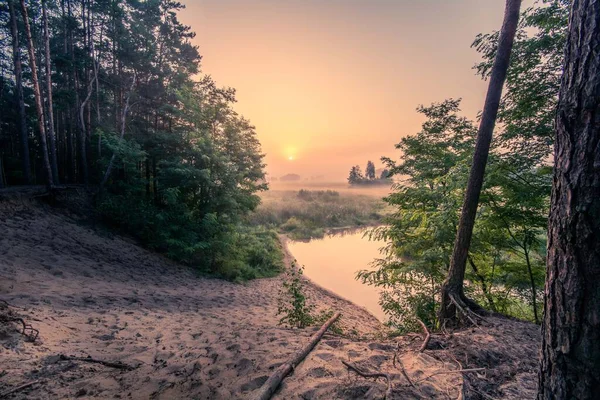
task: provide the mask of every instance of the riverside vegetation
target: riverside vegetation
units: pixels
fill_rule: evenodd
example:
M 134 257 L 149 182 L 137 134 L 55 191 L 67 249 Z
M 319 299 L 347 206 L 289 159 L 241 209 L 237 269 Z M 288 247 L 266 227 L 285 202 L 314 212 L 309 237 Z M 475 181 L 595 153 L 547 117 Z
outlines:
M 381 198 L 374 194 L 358 194 L 328 190 L 312 190 L 300 189 L 299 191 L 287 190 L 279 190 L 266 192 L 261 196 L 262 202 L 254 212 L 249 215 L 248 219 L 251 225 L 264 227 L 275 230 L 288 236 L 294 240 L 308 240 L 314 238 L 321 238 L 332 229 L 355 228 L 372 226 L 380 224 L 389 210 Z
M 498 117 L 501 125 L 492 144 L 475 226 L 468 256 L 465 287 L 466 294 L 490 310 L 539 323 L 541 319 L 541 309 L 546 259 L 546 231 L 552 181 L 552 150 L 554 134 L 553 120 L 558 97 L 568 23 L 569 1 L 552 0 L 540 3 L 522 13 Z M 357 276 L 365 282 L 383 288 L 381 303 L 392 325 L 402 330 L 419 329 L 417 318 L 432 327 L 440 326 L 436 311 L 442 284 L 447 276 L 475 143 L 477 130 L 473 122 L 460 115 L 460 100 L 450 99 L 417 109 L 426 119 L 420 132 L 403 138 L 396 146 L 403 154 L 400 163 L 384 157 L 391 174 L 403 177 L 385 201 L 397 211 L 384 220 L 385 225 L 371 231 L 370 236 L 390 242 L 381 258 L 376 260 L 376 269 L 361 271 Z M 473 45 L 483 56 L 483 61 L 474 68 L 485 79 L 489 78 L 497 47 L 499 33 L 478 35 Z

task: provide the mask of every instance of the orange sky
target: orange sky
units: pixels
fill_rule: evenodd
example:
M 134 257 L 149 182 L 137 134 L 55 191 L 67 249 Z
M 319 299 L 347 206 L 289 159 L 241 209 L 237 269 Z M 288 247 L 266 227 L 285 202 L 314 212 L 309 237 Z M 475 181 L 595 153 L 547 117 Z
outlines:
M 478 54 L 469 46 L 477 33 L 499 29 L 503 16 L 504 0 L 182 0 L 187 7 L 180 15 L 180 19 L 197 33 L 194 43 L 200 47 L 203 72 L 212 75 L 219 84 L 236 88 L 238 101 L 234 108 L 254 123 L 265 153 L 268 173 L 275 177 L 296 172 L 305 178 L 323 174 L 330 180 L 343 180 L 353 164 L 365 165 L 369 158 L 378 164 L 382 155 L 397 156 L 393 146 L 401 137 L 419 131 L 422 118 L 415 111 L 417 105 L 440 101 L 449 97 L 462 97 L 465 115 L 474 118 L 482 106 L 487 84 L 474 74 L 472 67 L 479 59 Z

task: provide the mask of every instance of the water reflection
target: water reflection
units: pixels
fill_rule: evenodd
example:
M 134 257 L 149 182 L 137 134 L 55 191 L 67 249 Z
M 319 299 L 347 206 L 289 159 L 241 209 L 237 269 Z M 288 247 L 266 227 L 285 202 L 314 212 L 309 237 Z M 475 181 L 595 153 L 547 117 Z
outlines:
M 307 242 L 290 241 L 287 246 L 300 265 L 305 266 L 305 275 L 318 284 L 365 308 L 383 322 L 386 318 L 379 305 L 379 289 L 363 284 L 355 279 L 357 270 L 369 269 L 372 261 L 379 256 L 379 248 L 383 246 L 382 242 L 369 241 L 367 237 L 363 239 L 364 229 L 351 231 L 337 232 L 322 239 L 318 239 Z

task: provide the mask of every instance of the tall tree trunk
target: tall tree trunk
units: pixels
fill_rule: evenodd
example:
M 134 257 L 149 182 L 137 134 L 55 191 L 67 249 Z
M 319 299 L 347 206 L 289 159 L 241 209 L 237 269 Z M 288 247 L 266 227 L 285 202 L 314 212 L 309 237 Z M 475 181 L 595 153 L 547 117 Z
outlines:
M 24 99 L 22 77 L 21 52 L 19 40 L 18 28 L 14 4 L 14 0 L 8 0 L 11 23 L 11 29 L 13 52 L 13 58 L 15 78 L 15 90 L 16 102 L 18 109 L 18 123 L 21 154 L 21 159 L 24 179 L 26 184 L 32 184 L 31 166 L 30 159 L 28 137 Z
M 448 276 L 442 288 L 439 315 L 439 321 L 456 320 L 457 316 L 457 308 L 454 303 L 457 303 L 463 307 L 479 307 L 473 302 L 465 297 L 463 287 L 466 265 L 480 194 L 483 182 L 489 151 L 503 87 L 509 65 L 511 52 L 518 23 L 521 0 L 507 0 L 502 28 L 500 34 L 497 51 L 491 73 L 490 81 L 479 128 L 468 182 Z
M 600 53 L 600 2 L 596 0 L 575 0 L 572 4 L 563 71 L 556 121 L 555 164 L 548 233 L 548 249 L 544 312 L 542 328 L 542 355 L 539 376 L 538 399 L 597 399 L 600 392 Z
M 45 48 L 45 68 L 47 91 L 48 113 L 48 117 L 47 121 L 49 142 L 50 160 L 54 183 L 58 184 L 59 180 L 58 171 L 58 166 L 56 140 L 54 125 L 53 104 L 52 81 L 52 76 L 49 39 L 48 21 L 47 14 L 46 0 L 42 0 L 42 12 L 44 36 Z
M 126 120 L 129 109 L 130 99 L 134 89 L 136 81 L 136 74 L 134 70 L 133 78 L 130 89 L 127 95 L 121 118 L 120 135 L 118 143 L 120 145 L 124 137 L 126 124 Z M 108 181 L 113 167 L 116 156 L 116 153 L 113 153 L 110 160 L 100 185 L 100 190 L 102 190 Z
M 28 50 L 30 62 L 30 66 L 32 77 L 39 131 L 40 137 L 41 149 L 43 156 L 44 170 L 46 175 L 47 185 L 50 189 L 54 185 L 53 176 L 49 160 L 47 141 L 41 95 L 37 72 L 36 60 L 35 56 L 34 47 L 26 4 L 25 5 L 25 0 L 20 0 L 25 29 L 28 45 Z

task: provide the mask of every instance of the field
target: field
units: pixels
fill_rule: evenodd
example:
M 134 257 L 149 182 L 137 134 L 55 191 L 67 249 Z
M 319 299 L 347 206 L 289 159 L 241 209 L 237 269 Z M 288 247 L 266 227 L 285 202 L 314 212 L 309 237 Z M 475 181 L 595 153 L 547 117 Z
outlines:
M 279 184 L 261 196 L 262 202 L 258 209 L 248 218 L 253 225 L 260 225 L 275 229 L 295 240 L 308 240 L 314 238 L 320 238 L 332 230 L 346 228 L 354 228 L 378 225 L 389 211 L 382 199 L 390 189 L 385 187 L 363 188 L 352 188 L 345 184 L 333 185 L 285 185 Z

